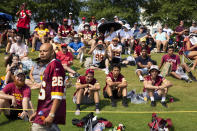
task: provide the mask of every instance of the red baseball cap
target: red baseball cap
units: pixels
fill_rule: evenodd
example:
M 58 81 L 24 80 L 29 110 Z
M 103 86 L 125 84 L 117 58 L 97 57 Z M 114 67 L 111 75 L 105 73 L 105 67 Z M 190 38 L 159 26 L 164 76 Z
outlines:
M 85 73 L 85 75 L 88 75 L 90 73 L 94 75 L 94 70 L 90 69 L 87 69 Z
M 82 17 L 82 20 L 85 20 L 86 18 L 87 17 Z
M 62 20 L 65 22 L 69 21 L 65 18 Z
M 67 47 L 67 45 L 68 44 L 65 43 L 61 44 L 61 47 Z

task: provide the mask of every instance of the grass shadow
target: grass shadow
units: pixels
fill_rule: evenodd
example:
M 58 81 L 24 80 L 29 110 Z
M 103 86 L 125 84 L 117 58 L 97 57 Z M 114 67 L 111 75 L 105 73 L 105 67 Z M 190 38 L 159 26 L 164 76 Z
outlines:
M 173 102 L 177 102 L 181 100 L 171 95 L 167 95 L 167 101 L 169 104 L 171 97 L 173 100 Z
M 5 125 L 12 122 L 17 121 L 15 120 L 6 120 L 8 121 L 1 122 L 0 125 L 1 126 Z
M 105 100 L 100 100 L 100 110 L 104 108 L 105 106 L 109 106 L 110 104 L 110 99 L 103 99 Z

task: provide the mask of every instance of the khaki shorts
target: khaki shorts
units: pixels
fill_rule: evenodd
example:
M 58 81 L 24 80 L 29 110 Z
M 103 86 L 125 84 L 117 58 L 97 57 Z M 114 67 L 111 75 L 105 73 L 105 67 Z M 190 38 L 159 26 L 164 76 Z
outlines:
M 35 123 L 33 123 L 31 131 L 61 131 L 59 128 L 56 124 L 52 124 L 49 128 L 49 126 L 42 125 Z

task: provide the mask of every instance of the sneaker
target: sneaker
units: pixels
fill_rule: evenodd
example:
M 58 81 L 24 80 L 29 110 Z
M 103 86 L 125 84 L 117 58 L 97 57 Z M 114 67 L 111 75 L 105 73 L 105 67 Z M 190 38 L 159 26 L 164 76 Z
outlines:
M 195 77 L 192 75 L 187 75 L 189 76 L 191 80 L 196 82 L 197 81 Z
M 126 100 L 124 100 L 123 99 L 122 104 L 124 107 L 128 107 L 128 104 Z
M 80 115 L 80 110 L 78 108 L 75 113 L 75 115 Z
M 107 69 L 105 69 L 105 74 L 109 74 L 109 70 Z
M 162 106 L 166 108 L 167 108 L 167 103 L 165 101 L 161 101 Z
M 100 110 L 98 109 L 96 109 L 95 113 L 98 114 L 100 114 Z
M 32 49 L 31 52 L 35 52 L 35 49 Z
M 111 102 L 112 107 L 116 107 L 116 102 L 114 101 Z
M 184 80 L 188 83 L 192 83 L 192 80 L 188 79 L 186 79 Z
M 143 82 L 144 80 L 143 76 L 139 76 L 140 81 Z
M 156 101 L 151 101 L 151 106 L 154 107 L 156 106 Z

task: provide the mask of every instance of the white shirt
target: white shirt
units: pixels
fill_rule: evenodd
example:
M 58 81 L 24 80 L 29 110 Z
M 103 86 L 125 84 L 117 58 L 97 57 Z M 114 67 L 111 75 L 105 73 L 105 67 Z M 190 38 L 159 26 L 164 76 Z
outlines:
M 117 32 L 115 31 L 113 33 L 112 31 L 112 35 L 111 33 L 107 38 L 106 36 L 105 41 L 112 41 L 112 39 L 118 36 Z M 109 32 L 105 32 L 105 36 L 104 34 L 105 37 L 108 33 L 109 35 Z
M 93 52 L 93 65 L 96 64 L 100 63 L 104 58 L 105 52 L 104 48 L 103 50 L 101 50 L 95 49 Z
M 127 31 L 121 30 L 120 33 L 120 37 L 122 38 L 129 39 L 133 36 L 133 32 L 130 30 L 126 32 Z
M 170 38 L 170 35 L 173 34 L 173 30 L 169 28 L 165 29 L 167 28 L 163 28 L 163 31 L 167 33 Z
M 84 29 L 84 27 L 85 23 L 81 23 L 78 27 L 78 33 L 83 31 Z
M 23 43 L 20 45 L 16 44 L 18 43 L 14 43 L 11 45 L 10 52 L 10 53 L 14 53 L 18 55 L 20 57 L 24 56 L 27 52 L 28 54 L 28 46 Z
M 121 58 L 121 52 L 116 51 L 121 49 L 122 51 L 122 47 L 119 43 L 117 46 L 115 46 L 112 44 L 109 45 L 113 53 L 113 56 L 116 58 Z
M 190 33 L 193 33 L 191 32 L 197 31 L 197 26 L 195 27 L 191 26 L 190 29 Z

